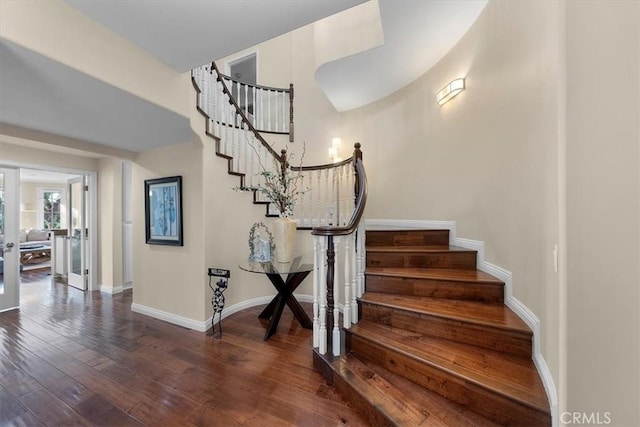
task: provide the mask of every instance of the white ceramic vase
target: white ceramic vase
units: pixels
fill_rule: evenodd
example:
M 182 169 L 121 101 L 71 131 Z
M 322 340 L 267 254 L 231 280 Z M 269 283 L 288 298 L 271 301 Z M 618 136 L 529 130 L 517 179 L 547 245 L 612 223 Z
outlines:
M 295 243 L 296 231 L 296 222 L 290 218 L 277 218 L 273 224 L 273 237 L 275 245 L 275 259 L 277 262 L 284 263 L 291 262 L 293 257 L 293 251 Z

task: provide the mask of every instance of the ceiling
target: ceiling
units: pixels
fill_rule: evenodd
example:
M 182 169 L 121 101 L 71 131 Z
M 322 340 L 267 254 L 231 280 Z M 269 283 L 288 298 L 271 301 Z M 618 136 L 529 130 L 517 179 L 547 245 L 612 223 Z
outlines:
M 197 1 L 167 0 L 93 1 L 81 0 L 64 0 L 69 4 L 112 30 L 178 71 L 184 72 L 214 60 L 250 47 L 366 1 L 366 0 L 204 0 Z
M 0 122 L 135 152 L 191 140 L 194 136 L 188 118 L 159 106 L 4 39 L 0 39 Z M 223 57 L 366 1 L 358 0 L 150 0 L 106 1 L 65 0 L 65 2 L 180 72 L 184 72 L 218 58 Z M 322 65 L 315 74 L 318 83 L 339 111 L 354 108 L 385 96 L 413 81 L 441 58 L 466 31 L 486 4 L 486 0 L 378 0 L 384 35 L 384 45 Z
M 414 81 L 439 61 L 464 35 L 486 5 L 487 0 L 440 0 L 418 1 L 379 0 L 379 8 L 384 40 L 382 45 L 320 66 L 316 72 L 315 78 L 321 88 L 338 111 L 345 111 L 365 105 L 385 97 Z

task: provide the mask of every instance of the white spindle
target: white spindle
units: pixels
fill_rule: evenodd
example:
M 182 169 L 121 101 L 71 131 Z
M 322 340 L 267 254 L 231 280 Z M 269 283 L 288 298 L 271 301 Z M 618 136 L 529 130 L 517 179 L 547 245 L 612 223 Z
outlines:
M 307 184 L 306 188 L 308 189 L 304 196 L 307 206 L 308 204 L 307 215 L 305 221 L 307 226 L 313 226 L 312 220 L 314 216 L 313 211 L 313 200 L 312 177 L 312 171 L 309 171 L 306 175 L 307 180 Z
M 271 119 L 274 123 L 273 130 L 277 132 L 280 130 L 280 124 L 279 126 L 280 120 L 280 100 L 278 95 L 278 91 L 273 91 L 273 93 L 275 97 L 273 101 L 274 105 L 273 110 L 275 114 L 273 118 Z
M 365 293 L 364 284 L 365 284 L 364 280 L 365 256 L 365 249 L 364 245 L 365 239 L 364 219 L 361 219 L 361 225 L 359 225 L 356 231 L 357 235 L 358 247 L 357 263 L 358 279 L 358 291 L 357 296 L 360 297 Z
M 334 299 L 333 320 L 332 340 L 333 356 L 340 356 L 340 341 L 339 318 L 339 308 L 337 303 L 339 300 L 339 291 L 340 287 L 338 278 L 339 276 L 338 272 L 339 268 L 339 255 L 340 237 L 334 237 L 335 259 L 334 261 L 335 265 L 334 269 L 333 292 Z
M 330 200 L 330 193 L 333 183 L 333 179 L 330 186 L 329 181 L 329 169 L 325 169 L 325 220 L 324 224 L 330 224 L 330 215 L 332 215 L 331 211 Z M 333 175 L 333 169 L 332 172 Z
M 351 278 L 352 287 L 351 292 L 351 309 L 352 323 L 354 324 L 358 322 L 358 313 L 357 296 L 358 292 L 357 287 L 357 274 L 358 276 L 356 259 L 357 253 L 357 247 L 356 249 L 357 241 L 356 237 L 357 231 L 351 234 L 353 235 L 348 236 L 351 241 L 352 239 L 351 262 L 352 271 Z
M 319 266 L 323 260 L 318 258 L 322 255 L 319 252 L 319 236 L 313 236 L 314 258 L 313 294 L 313 347 L 318 349 L 319 343 L 319 326 L 318 283 L 322 280 L 319 277 Z
M 267 91 L 268 96 L 267 97 L 268 101 L 268 105 L 267 124 L 267 128 L 266 130 L 270 131 L 272 130 L 271 125 L 272 119 L 271 100 L 271 92 L 272 91 L 268 90 Z
M 248 98 L 248 85 L 244 84 L 242 85 L 244 88 L 244 111 L 245 117 L 249 118 L 249 114 L 248 105 L 249 107 Z
M 318 226 L 322 225 L 321 222 L 322 211 L 321 192 L 321 185 L 320 187 L 322 171 L 317 169 L 316 173 L 317 181 L 317 188 L 316 186 L 317 192 L 317 222 L 316 226 Z
M 350 268 L 351 266 L 349 258 L 350 258 L 350 249 L 351 235 L 346 235 L 348 236 L 344 236 L 345 245 L 344 250 L 345 255 L 344 258 L 345 262 L 344 269 L 344 275 L 345 279 L 344 288 L 344 298 L 343 321 L 343 326 L 348 329 L 351 325 L 351 283 Z
M 260 106 L 258 112 L 260 120 L 259 122 L 260 124 L 260 129 L 264 129 L 264 92 L 261 88 L 259 91 L 259 102 Z
M 252 123 L 255 127 L 259 126 L 257 124 L 257 115 L 256 104 L 257 88 L 253 87 L 252 93 L 252 97 L 253 115 Z
M 288 120 L 287 107 L 286 102 L 288 98 L 288 93 L 286 92 L 280 92 L 280 95 L 282 99 L 282 107 L 281 124 L 281 128 L 283 132 L 287 131 Z

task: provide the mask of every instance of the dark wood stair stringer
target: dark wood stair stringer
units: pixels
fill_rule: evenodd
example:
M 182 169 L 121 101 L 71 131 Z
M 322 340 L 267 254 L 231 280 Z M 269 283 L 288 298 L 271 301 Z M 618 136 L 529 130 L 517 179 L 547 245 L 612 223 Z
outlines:
M 389 231 L 366 231 L 367 258 L 365 276 L 367 292 L 358 301 L 361 321 L 344 331 L 344 356 L 336 358 L 320 355 L 314 349 L 314 364 L 337 390 L 366 416 L 373 425 L 500 425 L 545 426 L 551 425 L 550 409 L 544 388 L 532 359 L 532 333 L 524 322 L 503 303 L 504 283 L 492 276 L 476 270 L 476 252 L 450 246 L 448 230 L 393 230 Z

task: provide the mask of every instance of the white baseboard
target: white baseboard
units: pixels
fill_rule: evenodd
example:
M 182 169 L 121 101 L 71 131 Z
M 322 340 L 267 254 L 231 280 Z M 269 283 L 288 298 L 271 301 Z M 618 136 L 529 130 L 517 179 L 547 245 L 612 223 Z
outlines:
M 180 326 L 202 332 L 206 331 L 205 323 L 199 321 L 174 314 L 139 304 L 133 303 L 131 305 L 131 311 L 142 314 Z
M 512 277 L 511 272 L 488 262 L 484 258 L 484 242 L 456 237 L 456 222 L 445 221 L 387 220 L 365 220 L 366 230 L 413 229 L 448 229 L 450 233 L 450 244 L 477 251 L 477 268 L 482 271 L 494 276 L 505 283 L 504 296 L 505 304 L 525 322 L 533 332 L 533 353 L 532 358 L 543 383 L 549 402 L 554 426 L 558 425 L 558 399 L 555 384 L 549 368 L 541 353 L 540 340 L 540 322 L 536 315 L 521 302 L 513 296 Z
M 118 286 L 104 285 L 100 284 L 99 287 L 100 292 L 102 292 L 113 295 L 113 294 L 117 294 L 123 292 L 124 288 L 122 285 Z
M 201 332 L 207 331 L 211 326 L 212 316 L 202 322 L 194 319 L 188 318 L 171 313 L 135 303 L 131 303 L 131 308 L 132 311 L 174 324 L 183 327 Z M 275 294 L 273 295 L 260 297 L 247 300 L 232 305 L 226 308 L 222 312 L 222 319 L 223 319 L 233 314 L 251 307 L 268 304 L 274 298 Z M 299 295 L 295 295 L 297 300 L 301 302 L 313 302 L 313 296 L 304 294 Z M 217 323 L 221 320 L 218 318 Z

